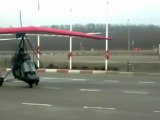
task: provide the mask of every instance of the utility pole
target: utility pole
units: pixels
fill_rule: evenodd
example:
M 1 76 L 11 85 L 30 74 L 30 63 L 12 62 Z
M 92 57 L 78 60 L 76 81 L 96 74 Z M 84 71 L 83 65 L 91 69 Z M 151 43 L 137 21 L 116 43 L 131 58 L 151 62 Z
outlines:
M 72 67 L 72 37 L 70 35 L 70 42 L 69 47 L 70 45 L 69 58 L 69 68 L 71 71 Z M 72 19 L 72 9 L 70 9 L 70 18 Z M 72 21 L 70 23 L 70 31 L 72 31 Z
M 107 18 L 106 23 L 106 38 L 108 38 L 108 20 L 109 22 L 108 17 L 108 13 L 109 9 L 108 6 L 109 8 L 108 2 L 107 0 L 107 4 L 106 15 Z M 105 59 L 105 69 L 107 72 L 108 68 L 108 59 Z M 106 42 L 105 52 L 109 51 L 108 50 L 108 40 L 105 40 Z
M 39 54 L 40 50 L 40 37 L 41 36 L 37 35 L 37 59 L 38 57 L 37 64 L 38 69 L 40 66 L 40 61 L 39 63 L 40 56 L 40 52 Z M 40 1 L 38 0 L 38 18 L 39 16 L 40 5 Z
M 22 14 L 20 9 L 19 11 L 20 23 L 21 28 L 22 26 Z
M 128 50 L 129 52 L 131 48 L 130 47 L 130 30 L 129 19 L 128 20 Z

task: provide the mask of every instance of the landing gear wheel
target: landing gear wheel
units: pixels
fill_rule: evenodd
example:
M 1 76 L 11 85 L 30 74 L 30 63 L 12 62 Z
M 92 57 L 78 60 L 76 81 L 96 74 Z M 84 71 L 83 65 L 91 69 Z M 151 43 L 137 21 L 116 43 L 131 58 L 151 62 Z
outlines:
M 0 87 L 3 85 L 4 79 L 5 78 L 0 78 Z
M 39 81 L 38 82 L 37 80 L 35 85 L 37 86 Z
M 36 87 L 38 85 L 39 81 L 39 79 L 38 79 L 35 84 L 36 84 Z
M 2 87 L 3 83 L 0 79 L 0 87 Z
M 29 84 L 29 88 L 33 88 L 33 84 Z

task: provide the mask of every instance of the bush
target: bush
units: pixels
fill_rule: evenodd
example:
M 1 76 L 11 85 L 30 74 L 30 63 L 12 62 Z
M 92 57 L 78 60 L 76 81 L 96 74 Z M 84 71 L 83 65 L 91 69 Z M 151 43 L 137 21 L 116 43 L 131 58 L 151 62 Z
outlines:
M 55 68 L 54 64 L 50 64 L 46 67 L 49 68 Z
M 113 71 L 118 71 L 120 69 L 118 67 L 114 67 L 108 66 L 108 70 Z M 103 66 L 102 65 L 101 70 L 105 70 L 105 66 Z
M 99 67 L 95 67 L 92 69 L 96 70 L 100 70 L 100 68 Z
M 78 67 L 74 65 L 72 68 L 76 70 L 77 68 L 78 70 Z
M 88 70 L 88 66 L 82 66 L 82 70 Z
M 117 67 L 110 67 L 109 65 L 108 70 L 114 71 L 118 71 L 120 69 Z

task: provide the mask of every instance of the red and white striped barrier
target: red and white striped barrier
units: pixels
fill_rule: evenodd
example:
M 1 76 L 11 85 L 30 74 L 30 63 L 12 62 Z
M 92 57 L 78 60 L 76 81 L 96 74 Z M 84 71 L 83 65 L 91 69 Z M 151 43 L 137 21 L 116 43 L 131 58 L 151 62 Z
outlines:
M 87 70 L 75 70 L 61 69 L 39 69 L 36 71 L 40 72 L 53 73 L 69 73 L 82 74 L 80 73 L 84 74 L 82 73 L 86 74 L 84 73 L 88 74 L 92 74 L 101 73 L 106 73 L 106 71 L 101 71 Z
M 37 72 L 44 73 L 67 73 L 82 74 L 112 74 L 119 75 L 117 74 L 130 75 L 151 75 L 155 76 L 156 75 L 160 75 L 160 73 L 154 73 L 140 72 L 126 72 L 114 71 L 110 71 L 96 70 L 75 70 L 61 69 L 46 69 L 40 68 L 42 69 L 38 69 Z M 6 72 L 11 70 L 11 68 L 8 68 L 4 69 L 0 69 L 1 72 Z
M 102 71 L 98 70 L 100 71 L 92 70 L 75 70 L 61 69 L 45 69 L 41 68 L 43 69 L 38 69 L 37 72 L 50 73 L 71 73 L 84 74 L 82 73 L 87 74 L 95 74 L 106 73 L 106 71 Z M 12 68 L 8 68 L 4 69 L 1 69 L 1 71 L 10 71 L 11 69 Z

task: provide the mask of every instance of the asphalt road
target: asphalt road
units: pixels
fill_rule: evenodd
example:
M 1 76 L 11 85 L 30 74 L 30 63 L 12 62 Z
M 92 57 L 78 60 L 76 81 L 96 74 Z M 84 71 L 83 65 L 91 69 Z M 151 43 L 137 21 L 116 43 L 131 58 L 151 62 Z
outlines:
M 0 88 L 0 119 L 3 120 L 159 120 L 160 116 L 160 83 L 159 76 L 141 76 L 119 75 L 109 75 L 101 74 L 97 75 L 85 74 L 68 74 L 46 73 L 40 73 L 41 82 L 40 82 L 39 86 L 32 88 L 28 88 L 24 82 L 18 81 L 9 81 L 4 83 L 3 87 Z

